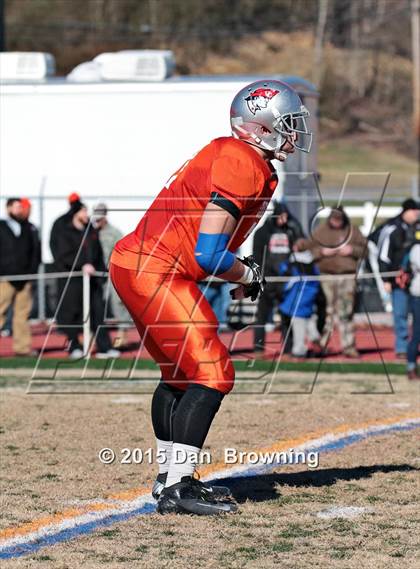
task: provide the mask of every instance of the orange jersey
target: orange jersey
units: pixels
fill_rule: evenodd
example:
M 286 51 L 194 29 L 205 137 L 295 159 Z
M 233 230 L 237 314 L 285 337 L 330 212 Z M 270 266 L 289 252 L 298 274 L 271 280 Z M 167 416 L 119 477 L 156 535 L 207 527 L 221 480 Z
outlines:
M 231 137 L 224 137 L 213 140 L 174 174 L 153 202 L 134 231 L 126 236 L 117 243 L 111 257 L 111 263 L 127 269 L 153 273 L 167 273 L 178 272 L 185 277 L 198 281 L 207 276 L 197 263 L 194 254 L 203 212 L 214 193 L 234 204 L 238 222 L 227 248 L 234 253 L 249 235 L 258 222 L 265 210 L 277 185 L 277 178 L 270 166 L 257 152 L 246 143 Z

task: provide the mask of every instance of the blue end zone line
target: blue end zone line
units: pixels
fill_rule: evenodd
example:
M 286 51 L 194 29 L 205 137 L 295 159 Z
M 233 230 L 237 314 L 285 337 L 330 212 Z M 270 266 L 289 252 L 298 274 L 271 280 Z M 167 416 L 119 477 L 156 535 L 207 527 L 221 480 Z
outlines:
M 317 451 L 318 453 L 325 452 L 330 452 L 337 451 L 367 438 L 370 436 L 383 435 L 391 432 L 406 431 L 415 429 L 420 427 L 420 423 L 415 422 L 408 425 L 401 425 L 389 428 L 389 426 L 376 431 L 351 435 L 338 440 L 323 444 L 305 447 L 304 453 Z M 222 481 L 226 483 L 233 481 L 238 478 L 256 476 L 271 470 L 277 466 L 287 465 L 287 462 L 273 462 L 272 464 L 266 465 L 265 464 L 259 465 L 241 472 L 235 473 L 235 475 L 222 478 L 213 477 L 212 481 Z M 310 470 L 315 472 L 318 468 L 310 469 Z
M 133 517 L 154 513 L 156 509 L 155 503 L 147 503 L 141 507 L 132 511 L 120 514 L 113 514 L 105 518 L 82 524 L 72 528 L 60 531 L 53 535 L 42 537 L 35 541 L 4 548 L 0 551 L 0 559 L 7 559 L 19 557 L 32 553 L 36 553 L 39 549 L 61 543 L 77 537 L 89 534 L 102 527 L 106 527 L 118 522 L 125 521 Z M 335 441 L 321 445 L 308 446 L 304 451 L 330 452 L 337 451 L 371 436 L 382 435 L 392 432 L 407 431 L 420 427 L 420 423 L 411 423 L 411 424 L 392 427 L 388 427 L 370 432 L 351 435 Z M 233 476 L 220 479 L 214 478 L 213 480 L 222 480 L 226 483 L 242 477 L 252 477 L 271 470 L 284 463 L 273 462 L 272 464 L 266 465 L 260 465 L 242 472 L 237 473 Z
M 38 541 L 21 544 L 4 549 L 0 553 L 0 559 L 7 559 L 21 556 L 36 552 L 41 548 L 45 547 L 69 540 L 92 532 L 102 527 L 106 527 L 115 523 L 126 520 L 134 516 L 153 513 L 156 508 L 154 503 L 147 503 L 143 506 L 128 513 L 120 514 L 115 514 L 103 519 L 90 522 L 76 526 L 76 527 L 63 530 L 56 534 L 43 537 Z

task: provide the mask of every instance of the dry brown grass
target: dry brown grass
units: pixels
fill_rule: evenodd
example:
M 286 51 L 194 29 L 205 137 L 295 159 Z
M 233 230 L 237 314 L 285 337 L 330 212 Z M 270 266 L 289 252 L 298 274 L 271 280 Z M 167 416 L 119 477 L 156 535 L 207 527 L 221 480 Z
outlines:
M 412 431 L 375 437 L 337 452 L 321 455 L 319 469 L 310 472 L 303 466 L 287 466 L 266 475 L 237 483 L 233 490 L 240 504 L 240 514 L 220 519 L 149 515 L 114 525 L 82 538 L 41 550 L 36 554 L 9 561 L 7 565 L 15 567 L 148 567 L 152 568 L 196 566 L 209 568 L 276 567 L 281 564 L 293 568 L 320 567 L 355 568 L 415 568 L 418 480 L 415 437 Z M 154 445 L 149 416 L 150 396 L 29 396 L 16 386 L 2 393 L 2 471 L 4 486 L 2 527 L 9 527 L 60 511 L 71 506 L 151 483 L 155 471 L 150 465 L 101 465 L 97 457 L 99 448 L 148 447 Z M 418 386 L 406 383 L 405 378 L 393 378 L 396 395 L 351 395 L 348 391 L 362 387 L 359 381 L 330 376 L 321 380 L 314 395 L 231 396 L 225 399 L 207 443 L 215 461 L 222 457 L 222 448 L 231 445 L 243 450 L 264 447 L 279 439 L 287 440 L 310 432 L 416 412 Z M 320 519 L 316 513 L 335 505 L 364 507 L 370 510 L 355 519 Z

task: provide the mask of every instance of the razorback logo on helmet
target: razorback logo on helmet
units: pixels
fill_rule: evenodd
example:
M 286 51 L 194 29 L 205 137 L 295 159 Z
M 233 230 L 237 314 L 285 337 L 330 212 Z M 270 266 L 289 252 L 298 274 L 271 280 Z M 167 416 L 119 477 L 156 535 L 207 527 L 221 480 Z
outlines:
M 266 88 L 259 88 L 254 91 L 247 97 L 245 99 L 247 102 L 248 107 L 251 113 L 255 115 L 256 111 L 267 108 L 269 102 L 279 91 L 274 89 Z

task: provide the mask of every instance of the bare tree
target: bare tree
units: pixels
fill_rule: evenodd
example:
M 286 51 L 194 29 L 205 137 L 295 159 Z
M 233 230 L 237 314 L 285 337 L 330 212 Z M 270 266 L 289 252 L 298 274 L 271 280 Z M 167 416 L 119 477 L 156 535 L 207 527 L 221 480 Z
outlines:
M 318 16 L 316 32 L 314 54 L 313 81 L 316 86 L 319 87 L 322 81 L 323 69 L 323 49 L 325 30 L 328 12 L 328 0 L 319 0 L 318 7 Z
M 411 0 L 412 29 L 413 69 L 413 119 L 414 132 L 416 139 L 417 147 L 418 167 L 417 184 L 420 184 L 420 0 Z

